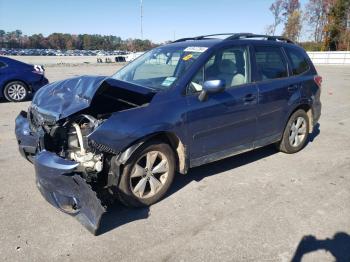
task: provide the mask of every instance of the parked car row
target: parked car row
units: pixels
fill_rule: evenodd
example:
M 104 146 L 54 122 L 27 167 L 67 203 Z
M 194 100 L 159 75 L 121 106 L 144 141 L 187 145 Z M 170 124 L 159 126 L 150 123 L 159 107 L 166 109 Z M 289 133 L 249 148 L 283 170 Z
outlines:
M 131 52 L 133 53 L 123 54 L 117 55 L 115 58 L 115 62 L 130 62 L 134 60 L 145 53 L 146 52 Z
M 0 55 L 27 56 L 103 56 L 122 55 L 126 55 L 130 53 L 126 51 L 116 50 L 109 51 L 103 50 L 65 50 L 43 49 L 9 49 L 4 48 L 0 49 Z

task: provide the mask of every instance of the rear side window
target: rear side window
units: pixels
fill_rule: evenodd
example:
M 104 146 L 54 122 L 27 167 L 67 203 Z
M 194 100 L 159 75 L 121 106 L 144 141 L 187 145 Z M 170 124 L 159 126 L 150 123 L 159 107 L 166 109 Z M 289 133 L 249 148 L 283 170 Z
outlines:
M 307 57 L 300 51 L 295 49 L 288 48 L 287 47 L 286 52 L 291 63 L 293 75 L 299 75 L 309 70 L 310 67 L 309 66 Z
M 265 80 L 282 78 L 288 76 L 288 72 L 285 60 L 282 52 L 279 47 L 275 47 L 255 46 L 255 53 L 256 63 L 259 75 L 261 80 Z

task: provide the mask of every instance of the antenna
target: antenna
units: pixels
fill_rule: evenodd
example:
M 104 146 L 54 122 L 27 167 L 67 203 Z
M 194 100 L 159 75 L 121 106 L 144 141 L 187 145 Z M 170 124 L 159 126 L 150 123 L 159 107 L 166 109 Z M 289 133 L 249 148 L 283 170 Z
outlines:
M 141 38 L 143 41 L 143 0 L 140 0 L 140 20 L 141 34 Z

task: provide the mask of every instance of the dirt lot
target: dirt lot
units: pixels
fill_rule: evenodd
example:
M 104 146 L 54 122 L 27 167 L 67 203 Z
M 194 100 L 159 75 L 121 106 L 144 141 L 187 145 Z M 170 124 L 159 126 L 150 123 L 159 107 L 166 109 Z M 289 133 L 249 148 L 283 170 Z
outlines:
M 17 104 L 0 102 L 0 173 L 1 177 L 0 198 L 0 260 L 5 261 L 281 261 L 291 261 L 300 243 L 300 252 L 315 248 L 319 251 L 304 256 L 304 261 L 331 261 L 342 258 L 350 252 L 350 67 L 327 66 L 317 68 L 324 78 L 323 93 L 323 112 L 318 132 L 313 133 L 312 140 L 302 152 L 292 155 L 278 153 L 271 147 L 263 148 L 256 151 L 191 170 L 187 176 L 177 176 L 171 191 L 164 200 L 148 209 L 126 209 L 116 203 L 102 221 L 103 233 L 97 237 L 92 235 L 74 219 L 58 211 L 46 203 L 35 186 L 33 167 L 18 155 L 14 132 L 14 119 L 20 110 L 27 109 L 29 102 Z M 82 65 L 69 67 L 55 66 L 47 67 L 47 77 L 52 81 L 82 74 L 110 74 L 117 69 L 116 65 Z M 304 236 L 313 236 L 301 242 Z M 334 253 L 325 252 L 325 248 Z

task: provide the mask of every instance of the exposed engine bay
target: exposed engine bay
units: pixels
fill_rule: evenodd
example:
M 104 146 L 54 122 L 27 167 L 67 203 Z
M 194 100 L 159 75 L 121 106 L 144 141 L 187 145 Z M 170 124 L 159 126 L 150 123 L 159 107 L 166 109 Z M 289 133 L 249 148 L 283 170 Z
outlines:
M 43 149 L 55 153 L 62 158 L 74 161 L 79 163 L 77 170 L 88 182 L 96 180 L 99 173 L 103 171 L 106 164 L 106 154 L 111 154 L 110 150 L 94 143 L 87 138 L 95 129 L 105 121 L 114 113 L 146 105 L 150 102 L 154 94 L 144 91 L 144 93 L 138 93 L 128 88 L 131 87 L 119 88 L 114 86 L 113 80 L 105 81 L 99 86 L 87 107 L 83 104 L 79 105 L 83 100 L 75 98 L 83 95 L 72 93 L 75 103 L 82 110 L 61 119 L 56 118 L 52 115 L 50 110 L 52 103 L 46 105 L 44 100 L 38 103 L 39 97 L 35 98 L 33 104 L 28 110 L 30 126 L 31 130 L 35 132 L 41 129 L 44 131 Z M 56 87 L 54 95 L 59 99 L 60 94 Z M 67 109 L 62 107 L 62 113 Z M 70 99 L 66 96 L 65 100 Z M 38 107 L 34 104 L 39 103 Z
M 154 95 L 147 93 L 136 93 L 126 88 L 117 88 L 110 83 L 104 82 L 98 89 L 87 107 L 79 104 L 81 100 L 79 99 L 76 104 L 80 110 L 64 118 L 64 107 L 62 107 L 62 113 L 58 117 L 52 114 L 51 107 L 51 103 L 44 107 L 44 101 L 37 106 L 33 102 L 28 111 L 28 115 L 29 125 L 32 132 L 41 134 L 40 146 L 41 150 L 45 150 L 51 152 L 64 159 L 73 161 L 79 164 L 73 172 L 80 175 L 94 190 L 99 196 L 104 195 L 106 200 L 110 202 L 110 194 L 113 194 L 113 188 L 118 182 L 118 176 L 113 169 L 113 161 L 118 153 L 110 149 L 108 146 L 95 143 L 93 140 L 89 139 L 89 135 L 94 132 L 97 128 L 110 118 L 112 114 L 139 107 L 146 106 Z M 80 95 L 75 94 L 75 102 Z
M 88 142 L 87 136 L 98 126 L 99 122 L 93 117 L 89 115 L 80 115 L 77 121 L 66 123 L 71 126 L 67 126 L 67 148 L 65 152 L 66 158 L 77 162 L 81 165 L 79 167 L 85 174 L 97 173 L 101 172 L 103 168 L 103 154 L 97 152 L 89 147 Z
M 90 115 L 84 114 L 80 114 L 78 115 L 58 122 L 53 125 L 47 124 L 41 125 L 44 132 L 42 146 L 45 150 L 56 153 L 59 156 L 65 159 L 74 161 L 80 164 L 79 165 L 76 171 L 81 173 L 84 178 L 88 181 L 91 181 L 99 173 L 103 170 L 104 162 L 104 154 L 90 145 L 88 138 L 89 134 L 95 130 L 104 120 L 103 118 L 99 120 Z M 29 118 L 36 118 L 31 113 Z

